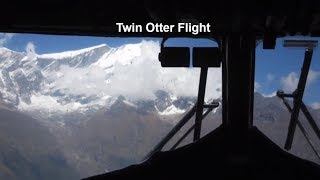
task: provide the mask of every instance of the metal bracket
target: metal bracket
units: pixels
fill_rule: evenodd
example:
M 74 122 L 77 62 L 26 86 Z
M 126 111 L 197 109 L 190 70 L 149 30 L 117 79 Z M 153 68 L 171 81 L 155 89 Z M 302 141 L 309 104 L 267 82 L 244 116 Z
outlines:
M 308 134 L 298 119 L 300 110 L 302 111 L 309 123 L 319 139 L 320 141 L 320 130 L 307 108 L 303 101 L 303 96 L 306 84 L 311 62 L 312 60 L 313 48 L 317 46 L 317 41 L 308 41 L 288 40 L 290 41 L 285 41 L 284 46 L 287 47 L 306 47 L 305 53 L 304 60 L 297 88 L 292 94 L 287 94 L 282 91 L 281 90 L 277 91 L 277 96 L 283 100 L 283 102 L 291 114 L 287 137 L 284 148 L 287 150 L 291 149 L 295 131 L 297 124 L 300 129 L 311 147 L 320 160 L 320 156 L 309 137 Z M 293 98 L 293 109 L 290 105 L 285 98 Z
M 311 49 L 307 49 L 306 48 L 304 61 L 300 77 L 298 84 L 297 90 L 295 92 L 292 96 L 294 97 L 293 100 L 294 103 L 289 125 L 287 137 L 285 145 L 285 149 L 288 150 L 290 150 L 292 145 L 295 130 L 298 119 L 299 113 L 302 105 L 302 101 L 305 88 L 309 70 L 312 58 L 313 50 Z

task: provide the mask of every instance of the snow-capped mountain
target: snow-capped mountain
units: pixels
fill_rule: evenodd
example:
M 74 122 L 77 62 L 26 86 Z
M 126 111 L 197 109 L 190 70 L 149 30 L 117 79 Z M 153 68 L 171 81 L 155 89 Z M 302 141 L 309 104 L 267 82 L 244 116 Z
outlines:
M 91 114 L 102 108 L 108 108 L 117 100 L 119 96 L 124 96 L 127 102 L 133 104 L 137 109 L 146 108 L 157 111 L 161 115 L 179 114 L 185 112 L 194 102 L 194 97 L 197 91 L 197 86 L 199 75 L 199 69 L 167 69 L 161 68 L 160 64 L 157 59 L 159 51 L 159 43 L 152 41 L 142 41 L 141 43 L 124 45 L 117 48 L 112 48 L 104 44 L 83 49 L 71 51 L 39 55 L 34 52 L 17 52 L 1 47 L 0 52 L 0 95 L 5 102 L 25 112 L 31 112 L 33 116 L 38 119 L 66 119 L 62 117 L 67 117 L 73 119 L 88 119 Z M 220 70 L 212 70 L 217 76 L 212 76 L 211 80 L 217 90 L 221 85 L 221 75 Z M 221 98 L 220 90 L 215 92 L 210 92 L 210 98 Z
M 99 59 L 104 53 L 109 51 L 111 49 L 105 45 L 101 45 L 99 46 L 93 47 L 76 51 L 72 51 L 59 53 L 38 55 L 31 56 L 26 53 L 20 52 L 15 52 L 5 48 L 0 48 L 0 57 L 1 79 L 0 83 L 2 98 L 7 102 L 16 105 L 23 103 L 28 104 L 32 104 L 31 100 L 35 94 L 43 90 L 42 85 L 47 85 L 45 84 L 51 80 L 48 80 L 50 73 L 55 73 L 58 75 L 64 75 L 58 72 L 63 65 L 72 68 L 77 68 L 86 67 Z

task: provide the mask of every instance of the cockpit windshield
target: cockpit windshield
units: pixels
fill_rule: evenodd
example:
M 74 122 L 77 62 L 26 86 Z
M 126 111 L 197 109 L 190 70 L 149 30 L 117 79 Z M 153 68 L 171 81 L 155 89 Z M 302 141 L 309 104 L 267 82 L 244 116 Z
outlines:
M 314 47 L 310 48 L 303 46 L 296 46 L 295 42 L 305 42 L 316 43 L 320 38 L 302 37 L 290 37 L 278 38 L 275 50 L 264 50 L 261 43 L 256 48 L 255 94 L 254 109 L 254 124 L 273 141 L 283 148 L 290 145 L 286 143 L 287 139 L 291 117 L 293 113 L 294 103 L 298 99 L 291 97 L 282 97 L 281 93 L 297 97 L 301 92 L 298 88 L 298 83 L 303 81 L 303 73 L 307 73 L 304 92 L 302 92 L 302 101 L 312 118 L 306 117 L 305 109 L 301 108 L 298 118 L 299 123 L 293 135 L 293 141 L 289 152 L 299 157 L 313 161 L 319 164 L 320 160 L 319 154 L 320 152 L 320 140 L 317 135 L 318 131 L 313 128 L 309 122 L 313 119 L 316 125 L 320 126 L 320 108 L 319 104 L 320 98 L 320 63 L 319 59 L 320 55 L 319 47 Z M 304 66 L 309 59 L 310 65 L 304 70 Z M 308 55 L 312 50 L 312 56 L 308 59 Z
M 101 173 L 115 170 L 141 161 L 152 149 L 196 103 L 200 73 L 200 68 L 162 68 L 158 58 L 161 40 L 156 38 L 115 38 L 18 34 L 1 33 L 0 59 L 0 108 L 1 118 L 0 125 L 2 154 L 0 162 L 0 166 L 6 169 L 4 176 L 7 179 L 13 176 L 20 178 L 35 179 L 43 179 L 48 176 L 48 172 L 52 173 L 52 179 L 78 179 Z M 221 102 L 222 90 L 221 68 L 209 68 L 208 75 L 205 102 L 210 102 L 214 100 Z M 169 39 L 164 46 L 211 47 L 217 47 L 217 43 L 211 40 L 201 39 Z M 221 108 L 215 108 L 203 123 L 202 136 L 214 129 L 221 123 Z M 192 125 L 194 121 L 189 121 L 163 149 L 168 151 L 174 144 Z M 192 142 L 192 136 L 188 136 L 179 146 Z
M 200 77 L 200 68 L 192 67 L 192 58 L 190 58 L 190 67 L 180 68 L 162 68 L 159 60 L 162 38 L 123 38 L 22 34 L 0 33 L 0 177 L 6 179 L 42 179 L 50 177 L 54 179 L 77 179 L 116 170 L 141 161 L 153 150 L 169 151 L 193 142 L 193 136 L 196 108 Z M 285 38 L 277 40 L 276 50 L 263 50 L 261 44 L 257 44 L 256 53 L 254 109 L 254 124 L 280 147 L 284 147 L 291 115 L 281 98 L 276 95 L 279 89 L 286 93 L 292 93 L 297 87 L 305 53 L 305 48 L 285 48 L 281 46 Z M 201 137 L 220 126 L 222 121 L 222 67 L 209 68 L 206 83 L 204 102 L 204 111 L 205 117 L 202 122 Z M 315 47 L 303 99 L 317 125 L 320 125 L 320 73 L 319 50 Z M 320 142 L 305 117 L 301 113 L 299 117 L 307 132 L 313 148 L 298 127 L 294 138 L 291 153 L 315 162 L 320 163 L 315 151 L 320 153 Z M 192 47 L 218 47 L 218 43 L 212 40 L 206 39 L 175 38 L 165 41 L 164 47 L 189 47 L 192 56 Z M 186 122 L 175 132 L 182 121 Z M 292 99 L 287 102 L 292 105 Z

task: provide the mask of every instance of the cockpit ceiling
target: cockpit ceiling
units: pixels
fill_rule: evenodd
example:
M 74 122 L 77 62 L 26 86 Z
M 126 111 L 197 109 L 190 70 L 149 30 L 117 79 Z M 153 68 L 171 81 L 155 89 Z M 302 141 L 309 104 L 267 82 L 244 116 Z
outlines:
M 136 37 L 141 37 L 145 36 L 152 37 L 195 37 L 195 36 L 189 33 L 151 33 L 147 32 L 125 33 L 119 33 L 115 23 L 120 22 L 127 24 L 146 24 L 149 22 L 155 22 L 167 24 L 176 24 L 179 22 L 204 23 L 208 22 L 213 25 L 211 33 L 201 33 L 196 36 L 197 37 L 220 37 L 228 33 L 253 33 L 261 37 L 267 34 L 278 36 L 291 35 L 303 35 L 320 36 L 320 0 L 291 0 L 289 3 L 278 0 L 212 0 L 211 2 L 204 0 L 198 0 L 190 2 L 185 0 L 169 1 L 171 0 L 133 0 L 129 1 L 123 0 L 108 1 L 94 0 L 30 0 L 26 1 L 16 0 L 2 0 L 0 14 L 0 31 L 5 32 L 33 33 L 54 34 L 83 35 L 103 36 Z

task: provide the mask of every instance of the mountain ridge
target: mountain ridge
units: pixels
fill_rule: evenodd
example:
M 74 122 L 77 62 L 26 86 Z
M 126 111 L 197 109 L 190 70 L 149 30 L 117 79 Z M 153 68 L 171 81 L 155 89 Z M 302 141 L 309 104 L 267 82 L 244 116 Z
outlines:
M 140 100 L 145 101 L 144 103 L 149 100 L 156 101 L 155 107 L 158 112 L 163 115 L 169 114 L 182 113 L 192 105 L 192 101 L 188 106 L 180 107 L 176 95 L 168 90 L 162 89 L 165 84 L 169 83 L 174 87 L 179 83 L 184 86 L 188 87 L 184 79 L 180 80 L 174 77 L 172 79 L 165 77 L 165 81 L 154 79 L 157 84 L 145 93 L 140 93 L 140 87 L 136 86 L 132 95 L 130 90 L 125 90 L 125 82 L 131 81 L 122 75 L 127 71 L 138 74 L 142 67 L 142 63 L 149 64 L 160 73 L 167 73 L 162 70 L 160 64 L 156 58 L 159 48 L 159 43 L 151 41 L 145 41 L 135 44 L 127 44 L 116 48 L 112 48 L 104 44 L 77 50 L 38 55 L 38 54 L 29 59 L 28 53 L 11 51 L 7 49 L 0 51 L 0 94 L 5 102 L 15 107 L 21 111 L 25 112 L 38 119 L 61 119 L 63 113 L 77 115 L 76 119 L 80 119 L 85 114 L 94 114 L 97 110 L 106 106 L 110 107 L 116 98 L 121 95 L 128 96 L 128 102 L 141 104 Z M 166 93 L 171 102 L 161 100 L 162 103 L 168 103 L 172 105 L 159 108 L 160 102 L 156 94 L 162 91 Z M 147 54 L 152 54 L 151 58 L 141 54 L 143 52 Z M 191 96 L 186 95 L 180 97 L 190 99 Z M 142 77 L 147 77 L 149 74 L 141 74 Z M 37 112 L 35 117 L 33 112 Z M 134 97 L 138 94 L 140 97 Z M 142 79 L 140 83 L 144 83 Z M 145 51 L 146 48 L 150 50 Z

